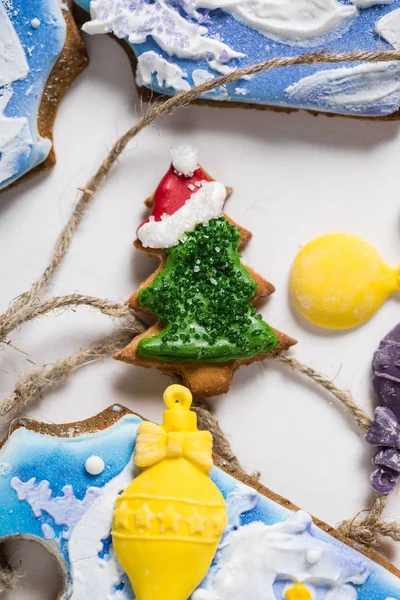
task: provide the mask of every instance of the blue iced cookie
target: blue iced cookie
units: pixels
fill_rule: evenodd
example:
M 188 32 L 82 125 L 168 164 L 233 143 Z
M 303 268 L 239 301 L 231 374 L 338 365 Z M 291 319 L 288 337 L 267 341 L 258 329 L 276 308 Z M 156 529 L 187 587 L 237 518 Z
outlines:
M 91 20 L 82 27 L 90 34 L 111 33 L 129 43 L 137 59 L 137 84 L 171 96 L 235 68 L 258 63 L 276 57 L 297 55 L 311 50 L 338 53 L 350 51 L 378 51 L 400 49 L 400 0 L 74 0 L 77 4 L 91 14 Z M 357 116 L 381 117 L 395 114 L 400 106 L 400 63 L 396 62 L 311 65 L 277 69 L 259 74 L 204 94 L 206 100 L 246 103 L 286 108 L 301 108 Z
M 65 581 L 60 598 L 64 600 L 133 600 L 134 594 L 114 552 L 111 535 L 112 518 L 116 499 L 138 473 L 132 462 L 137 431 L 142 419 L 117 404 L 87 422 L 65 425 L 50 425 L 23 419 L 14 423 L 10 433 L 0 449 L 0 542 L 17 535 L 38 541 L 58 559 Z M 400 600 L 399 571 L 372 552 L 358 550 L 324 523 L 314 524 L 310 516 L 257 484 L 257 490 L 250 486 L 251 480 L 236 477 L 224 470 L 225 463 L 220 458 L 210 474 L 226 501 L 228 524 L 208 574 L 192 596 L 192 600 L 228 600 L 248 598 L 252 600 Z M 177 563 L 177 577 L 181 572 L 182 566 Z
M 55 157 L 52 148 L 52 131 L 58 104 L 70 84 L 86 65 L 87 61 L 80 36 L 66 3 L 59 0 L 0 0 L 0 190 L 6 187 L 37 167 L 47 167 L 55 163 Z

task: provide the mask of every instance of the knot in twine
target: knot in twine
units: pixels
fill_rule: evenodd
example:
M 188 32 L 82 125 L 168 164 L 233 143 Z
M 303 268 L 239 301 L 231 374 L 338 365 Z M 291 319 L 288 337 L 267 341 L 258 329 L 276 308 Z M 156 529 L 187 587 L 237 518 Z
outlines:
M 380 538 L 383 536 L 389 537 L 396 541 L 400 541 L 400 526 L 395 522 L 387 522 L 381 519 L 382 513 L 387 504 L 388 499 L 387 496 L 378 495 L 368 513 L 363 519 L 359 516 L 367 511 L 362 511 L 356 515 L 353 519 L 343 521 L 337 528 L 341 534 L 367 547 L 375 548 L 380 545 Z

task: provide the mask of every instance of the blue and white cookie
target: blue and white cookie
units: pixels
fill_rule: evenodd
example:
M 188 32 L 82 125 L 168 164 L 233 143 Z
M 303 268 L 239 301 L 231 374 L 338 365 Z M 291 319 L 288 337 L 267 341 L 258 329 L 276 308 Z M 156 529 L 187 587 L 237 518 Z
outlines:
M 58 104 L 70 84 L 86 65 L 87 61 L 80 36 L 66 3 L 59 0 L 0 0 L 0 191 L 37 167 L 51 166 L 55 161 L 54 153 L 52 149 L 52 131 Z
M 276 57 L 297 55 L 311 50 L 338 53 L 350 51 L 378 51 L 400 49 L 400 0 L 74 0 L 92 16 L 82 29 L 91 34 L 111 33 L 129 43 L 137 59 L 137 84 L 160 93 L 172 95 L 239 67 L 255 64 Z M 311 65 L 270 70 L 203 95 L 206 100 L 246 103 L 290 109 L 299 108 L 356 116 L 381 117 L 395 114 L 400 106 L 400 63 L 396 62 Z
M 50 425 L 22 419 L 14 423 L 10 433 L 0 449 L 0 542 L 18 536 L 38 541 L 57 558 L 64 577 L 64 585 L 58 600 L 132 600 L 134 596 L 130 584 L 117 559 L 112 546 L 111 525 L 116 498 L 137 474 L 133 465 L 133 454 L 141 418 L 117 404 L 87 422 L 64 425 Z M 343 539 L 331 528 L 320 522 L 313 523 L 311 517 L 259 485 L 254 489 L 251 480 L 241 480 L 224 470 L 225 461 L 219 460 L 210 475 L 226 500 L 228 524 L 213 563 L 205 579 L 192 596 L 192 600 L 281 600 L 307 598 L 314 600 L 400 600 L 400 571 L 370 551 L 357 551 L 352 543 Z

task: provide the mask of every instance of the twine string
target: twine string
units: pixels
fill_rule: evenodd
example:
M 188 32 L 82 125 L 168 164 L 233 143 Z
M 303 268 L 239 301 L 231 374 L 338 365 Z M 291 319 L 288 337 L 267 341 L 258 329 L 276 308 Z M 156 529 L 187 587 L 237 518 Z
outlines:
M 286 364 L 291 368 L 309 378 L 332 394 L 343 404 L 354 419 L 357 424 L 366 434 L 369 430 L 373 421 L 368 416 L 355 402 L 350 391 L 338 389 L 331 381 L 314 369 L 304 364 L 292 356 L 286 353 L 278 356 L 277 359 Z
M 0 424 L 10 423 L 13 418 L 50 388 L 63 381 L 77 369 L 87 364 L 110 356 L 124 347 L 137 334 L 143 331 L 144 325 L 128 307 L 110 301 L 77 294 L 54 298 L 41 302 L 39 296 L 65 257 L 70 247 L 73 237 L 95 197 L 102 188 L 110 171 L 129 143 L 144 129 L 160 117 L 192 104 L 200 95 L 243 78 L 275 68 L 311 64 L 336 64 L 346 62 L 383 62 L 400 60 L 400 51 L 384 51 L 379 52 L 352 52 L 337 54 L 328 54 L 324 52 L 311 52 L 293 57 L 274 58 L 258 64 L 237 69 L 163 101 L 154 103 L 146 112 L 143 117 L 117 141 L 94 175 L 81 190 L 81 194 L 69 220 L 57 241 L 50 263 L 35 283 L 11 303 L 7 311 L 0 316 L 0 341 L 4 342 L 10 333 L 28 321 L 56 310 L 85 305 L 97 309 L 106 315 L 121 320 L 122 327 L 109 336 L 49 366 L 44 366 L 23 377 L 17 384 L 13 393 L 0 404 Z M 381 516 L 386 504 L 386 498 L 378 495 L 366 517 L 359 519 L 361 512 L 352 520 L 344 521 L 339 527 L 343 534 L 368 546 L 377 546 L 380 537 L 388 537 L 400 541 L 400 527 L 396 522 L 388 523 L 382 520 Z M 371 423 L 370 419 L 354 401 L 350 392 L 336 388 L 333 383 L 313 369 L 287 354 L 279 355 L 280 361 L 307 377 L 332 394 L 343 404 L 363 431 L 367 431 Z M 210 430 L 214 439 L 214 449 L 234 471 L 242 470 L 239 462 L 209 405 L 203 398 L 196 398 L 193 405 L 198 416 L 200 428 Z M 15 587 L 16 573 L 0 552 L 0 592 Z
M 86 295 L 76 294 L 57 297 L 41 302 L 38 300 L 22 307 L 13 314 L 8 316 L 7 320 L 4 320 L 0 330 L 0 340 L 5 341 L 8 335 L 22 325 L 36 318 L 58 310 L 81 306 L 88 306 L 99 310 L 100 312 L 113 318 L 120 319 L 130 327 L 134 323 L 136 328 L 140 321 L 133 311 L 126 306 L 119 303 Z

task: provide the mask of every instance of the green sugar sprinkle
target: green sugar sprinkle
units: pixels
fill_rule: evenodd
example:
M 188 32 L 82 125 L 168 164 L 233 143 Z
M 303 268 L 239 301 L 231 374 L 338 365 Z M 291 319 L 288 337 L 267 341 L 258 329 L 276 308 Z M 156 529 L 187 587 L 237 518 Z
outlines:
M 160 334 L 141 340 L 138 346 L 138 356 L 158 359 L 169 362 L 185 361 L 222 362 L 234 359 L 250 358 L 260 353 L 270 352 L 278 343 L 275 333 L 250 304 L 257 287 L 247 270 L 241 263 L 238 248 L 241 233 L 222 216 L 204 225 L 198 225 L 194 231 L 185 235 L 185 241 L 170 249 L 166 249 L 167 259 L 165 268 L 157 275 L 149 286 L 139 292 L 139 303 L 148 308 L 166 325 Z

